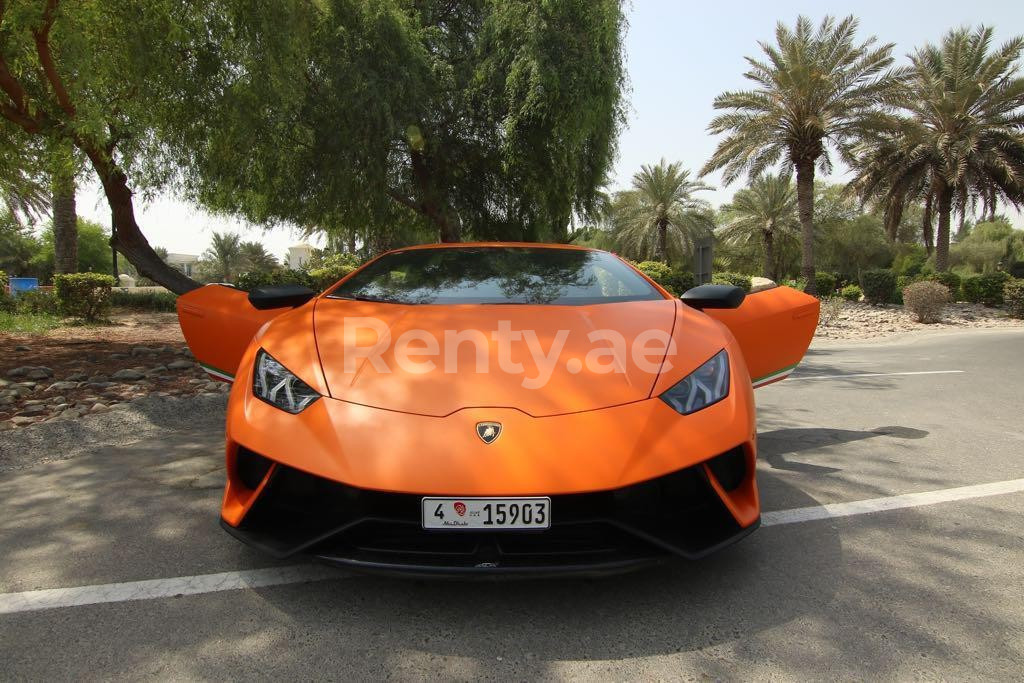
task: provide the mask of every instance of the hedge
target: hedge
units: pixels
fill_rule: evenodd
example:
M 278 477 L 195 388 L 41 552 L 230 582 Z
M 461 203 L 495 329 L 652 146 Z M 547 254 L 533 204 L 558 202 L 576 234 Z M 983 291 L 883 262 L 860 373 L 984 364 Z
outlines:
M 1004 304 L 1010 315 L 1016 318 L 1024 319 L 1024 279 L 1012 279 L 1005 283 L 1003 292 L 1004 298 Z
M 714 273 L 712 276 L 712 284 L 725 284 L 732 285 L 742 288 L 745 292 L 749 292 L 752 286 L 752 281 L 751 276 L 738 273 L 725 271 L 726 272 Z
M 831 296 L 837 290 L 837 280 L 835 276 L 826 272 L 815 272 L 815 281 L 818 297 L 824 297 Z
M 96 273 L 76 273 L 72 274 L 57 274 L 53 276 L 54 290 L 61 314 L 78 317 L 88 321 L 98 320 L 109 311 L 111 294 L 111 289 L 116 282 L 112 276 Z
M 970 276 L 963 279 L 961 285 L 964 299 L 971 303 L 980 303 L 990 307 L 1003 305 L 1003 291 L 1005 283 L 1011 278 L 1005 271 L 985 274 Z
M 287 269 L 281 269 L 268 272 L 258 272 L 254 271 L 241 273 L 236 278 L 234 283 L 240 290 L 251 291 L 257 287 L 269 285 L 296 284 L 316 289 L 317 283 L 311 275 L 306 271 Z
M 949 290 L 952 301 L 959 300 L 961 292 L 961 277 L 954 272 L 946 271 L 944 272 L 937 272 L 926 276 L 926 280 L 938 282 L 946 286 Z
M 840 295 L 844 300 L 855 302 L 859 301 L 863 294 L 862 289 L 857 285 L 851 284 L 841 288 Z
M 896 292 L 896 276 L 893 271 L 886 269 L 870 269 L 862 272 L 860 278 L 860 283 L 866 302 L 874 304 L 881 304 L 894 302 Z
M 111 306 L 136 310 L 163 312 L 172 312 L 176 310 L 177 295 L 170 292 L 131 292 L 119 290 L 114 290 L 111 296 Z

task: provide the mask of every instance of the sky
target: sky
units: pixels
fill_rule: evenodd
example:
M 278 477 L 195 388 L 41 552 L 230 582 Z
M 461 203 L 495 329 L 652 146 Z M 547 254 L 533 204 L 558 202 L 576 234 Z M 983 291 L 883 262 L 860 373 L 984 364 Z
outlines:
M 946 31 L 956 26 L 985 24 L 995 26 L 997 43 L 1024 31 L 1024 2 L 983 0 L 878 1 L 852 3 L 822 2 L 722 2 L 702 3 L 655 0 L 632 0 L 628 13 L 626 52 L 629 81 L 627 126 L 620 138 L 618 157 L 612 178 L 613 189 L 624 188 L 642 164 L 679 161 L 695 173 L 713 152 L 717 140 L 705 132 L 714 113 L 712 101 L 721 91 L 746 88 L 744 55 L 758 56 L 758 41 L 771 41 L 777 21 L 793 24 L 800 13 L 817 22 L 825 14 L 843 16 L 853 12 L 860 20 L 860 38 L 876 36 L 881 43 L 893 42 L 898 63 L 906 63 L 906 55 L 924 42 L 937 42 Z M 243 234 L 244 238 L 260 241 L 279 258 L 300 237 L 283 228 L 265 232 L 240 221 L 214 216 L 168 195 L 147 204 L 140 202 L 136 209 L 139 223 L 151 243 L 173 252 L 199 254 L 207 247 L 212 231 L 234 230 Z M 77 207 L 81 215 L 109 226 L 109 212 L 96 184 L 81 190 Z M 741 182 L 723 188 L 716 173 L 704 179 L 717 189 L 704 194 L 715 206 L 728 201 Z M 1024 216 L 1011 214 L 1017 228 L 1024 228 Z M 839 174 L 828 180 L 840 183 L 845 179 Z

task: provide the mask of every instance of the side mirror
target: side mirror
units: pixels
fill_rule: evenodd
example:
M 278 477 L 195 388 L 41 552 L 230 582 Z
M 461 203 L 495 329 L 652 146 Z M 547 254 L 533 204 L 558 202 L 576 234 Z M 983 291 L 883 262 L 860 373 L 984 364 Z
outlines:
M 288 307 L 298 307 L 311 299 L 317 294 L 313 290 L 300 285 L 288 284 L 284 285 L 272 285 L 257 287 L 249 293 L 248 300 L 253 307 L 260 310 L 264 310 Z
M 684 303 L 700 311 L 706 308 L 717 309 L 734 309 L 739 307 L 745 299 L 746 294 L 743 289 L 732 285 L 705 284 L 694 287 L 685 292 L 680 298 Z

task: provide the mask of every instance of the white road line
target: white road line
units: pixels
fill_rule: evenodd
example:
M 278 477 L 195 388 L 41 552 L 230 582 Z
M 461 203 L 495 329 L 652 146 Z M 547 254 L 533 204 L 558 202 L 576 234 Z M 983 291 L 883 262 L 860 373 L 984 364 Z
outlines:
M 797 523 L 898 509 L 1019 492 L 1024 491 L 1024 479 L 1011 480 L 932 491 L 904 494 L 895 496 L 768 512 L 762 513 L 762 526 L 770 526 Z
M 0 615 L 59 608 L 193 595 L 223 591 L 320 581 L 346 576 L 337 570 L 317 565 L 294 565 L 280 567 L 171 578 L 0 594 Z M 762 516 L 762 526 L 774 526 L 948 502 L 1024 491 L 1024 478 L 948 489 L 818 506 L 766 512 Z
M 937 370 L 935 371 L 899 372 L 883 373 L 868 373 L 825 375 L 792 375 L 788 378 L 787 383 L 796 380 L 837 379 L 873 377 L 896 376 L 930 375 L 945 374 L 958 374 L 966 372 L 962 370 Z
M 315 565 L 295 565 L 289 566 L 150 580 L 30 591 L 15 593 L 0 594 L 0 614 L 107 603 L 191 595 L 247 588 L 253 588 L 316 581 L 339 577 L 338 572 L 328 567 Z

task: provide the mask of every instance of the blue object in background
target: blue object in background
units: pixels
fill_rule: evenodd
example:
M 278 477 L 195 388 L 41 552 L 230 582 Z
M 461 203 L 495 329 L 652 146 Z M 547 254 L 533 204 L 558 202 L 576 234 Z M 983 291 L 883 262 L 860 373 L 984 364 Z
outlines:
M 11 295 L 16 295 L 21 292 L 34 290 L 38 289 L 38 278 L 20 277 L 9 277 L 10 291 Z

